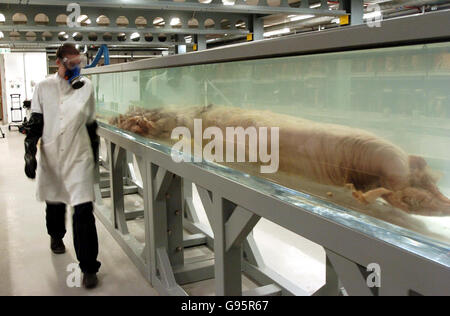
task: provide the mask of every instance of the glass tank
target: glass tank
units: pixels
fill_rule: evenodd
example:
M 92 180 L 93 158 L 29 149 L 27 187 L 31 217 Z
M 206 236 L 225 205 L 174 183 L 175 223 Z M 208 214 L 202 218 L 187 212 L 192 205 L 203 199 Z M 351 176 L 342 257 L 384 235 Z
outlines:
M 299 192 L 327 205 L 336 205 L 342 213 L 363 219 L 358 223 L 371 222 L 380 225 L 386 224 L 404 234 L 412 233 L 445 249 L 447 255 L 450 244 L 450 43 L 435 43 L 422 45 L 414 45 L 262 59 L 90 75 L 94 85 L 98 119 L 111 128 L 125 130 L 169 148 L 178 148 L 195 161 L 197 155 L 220 165 L 221 169 L 238 171 L 237 182 L 247 177 L 256 177 L 258 183 L 271 182 L 291 192 Z M 176 132 L 176 127 L 186 127 L 184 134 Z

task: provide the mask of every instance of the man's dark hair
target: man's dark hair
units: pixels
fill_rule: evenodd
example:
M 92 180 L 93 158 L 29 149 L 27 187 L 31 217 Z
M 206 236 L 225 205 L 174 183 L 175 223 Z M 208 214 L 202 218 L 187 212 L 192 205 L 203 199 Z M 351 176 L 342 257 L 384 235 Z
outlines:
M 78 49 L 72 44 L 68 43 L 65 43 L 58 48 L 56 53 L 56 57 L 62 59 L 68 55 L 79 55 L 80 53 Z

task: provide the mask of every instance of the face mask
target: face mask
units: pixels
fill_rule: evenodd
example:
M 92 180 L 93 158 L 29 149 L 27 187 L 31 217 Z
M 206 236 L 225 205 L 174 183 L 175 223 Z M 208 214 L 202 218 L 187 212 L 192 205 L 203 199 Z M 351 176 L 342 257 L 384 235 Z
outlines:
M 80 73 L 81 70 L 79 64 L 71 65 L 70 61 L 67 60 L 67 58 L 63 58 L 63 63 L 66 69 L 65 78 L 74 89 L 79 89 L 84 86 L 84 80 Z

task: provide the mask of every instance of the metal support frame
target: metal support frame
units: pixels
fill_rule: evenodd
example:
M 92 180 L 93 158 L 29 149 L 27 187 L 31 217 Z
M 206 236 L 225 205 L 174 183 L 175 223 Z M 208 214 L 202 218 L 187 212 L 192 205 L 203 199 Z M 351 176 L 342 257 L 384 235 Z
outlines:
M 136 246 L 130 237 L 121 233 L 104 214 L 103 206 L 96 204 L 96 212 L 119 243 L 157 289 L 164 294 L 184 294 L 178 285 L 212 274 L 211 261 L 202 263 L 187 261 L 182 265 L 174 266 L 170 261 L 170 253 L 167 229 L 167 201 L 159 200 L 170 187 L 174 175 L 180 178 L 180 185 L 176 185 L 176 205 L 184 208 L 183 227 L 193 233 L 198 234 L 199 240 L 215 251 L 214 273 L 219 281 L 216 287 L 217 293 L 243 295 L 238 276 L 232 274 L 241 271 L 263 286 L 274 284 L 249 293 L 276 293 L 302 295 L 306 293 L 265 266 L 251 234 L 246 235 L 259 216 L 271 221 L 324 247 L 327 254 L 327 284 L 314 294 L 338 294 L 342 283 L 348 294 L 381 295 L 441 295 L 450 292 L 450 259 L 447 252 L 439 244 L 431 243 L 416 234 L 386 223 L 377 224 L 375 218 L 369 223 L 347 215 L 342 222 L 338 216 L 326 215 L 346 212 L 341 207 L 282 187 L 268 181 L 257 180 L 251 177 L 240 177 L 242 183 L 236 181 L 239 171 L 231 177 L 222 169 L 207 163 L 176 163 L 170 159 L 170 148 L 156 144 L 136 135 L 105 124 L 100 124 L 99 135 L 136 156 L 143 177 L 144 213 L 146 224 L 146 246 L 140 245 L 140 251 L 135 251 Z M 426 43 L 450 40 L 450 11 L 427 14 L 416 17 L 385 21 L 382 28 L 372 29 L 365 26 L 352 26 L 339 31 L 321 32 L 315 35 L 305 34 L 272 41 L 262 41 L 207 51 L 104 67 L 83 71 L 88 74 L 160 68 L 297 54 L 315 53 L 360 48 Z M 195 183 L 212 228 L 198 222 L 189 191 L 189 183 Z M 365 276 L 364 268 L 371 263 L 376 263 L 381 267 L 382 285 L 376 292 L 364 286 Z M 184 195 L 180 203 L 178 196 L 181 189 Z M 242 256 L 238 261 L 236 252 L 238 248 Z M 272 192 L 285 192 L 278 195 Z
M 65 5 L 36 5 L 4 4 L 0 4 L 0 12 L 5 15 L 5 23 L 0 30 L 8 30 L 12 27 L 17 30 L 30 31 L 46 31 L 55 32 L 64 31 L 77 32 L 81 31 L 92 32 L 134 32 L 158 34 L 160 33 L 177 34 L 218 34 L 222 34 L 224 30 L 221 26 L 220 22 L 227 19 L 230 23 L 230 29 L 224 31 L 229 33 L 237 32 L 239 34 L 244 32 L 235 27 L 236 22 L 243 21 L 248 25 L 248 13 L 220 13 L 199 11 L 194 16 L 191 12 L 176 11 L 165 8 L 163 9 L 139 9 L 128 7 L 125 11 L 123 8 L 107 7 L 100 7 L 84 6 L 81 2 L 81 14 L 89 17 L 91 22 L 89 25 L 77 27 L 69 27 L 65 25 L 58 25 L 56 22 L 56 17 L 61 14 L 69 15 Z M 19 12 L 25 14 L 28 20 L 25 25 L 15 24 L 12 23 L 12 16 Z M 35 23 L 34 18 L 38 13 L 43 13 L 47 15 L 49 19 L 49 23 L 45 25 Z M 105 15 L 109 20 L 109 26 L 98 25 L 96 19 L 101 15 Z M 128 26 L 116 25 L 116 19 L 121 16 L 125 16 L 129 22 Z M 139 17 L 144 17 L 147 21 L 147 26 L 144 27 L 136 25 L 135 20 Z M 181 23 L 181 27 L 170 26 L 170 22 L 173 17 L 178 17 Z M 152 25 L 155 18 L 160 18 L 164 19 L 165 25 L 161 27 Z M 188 21 L 193 18 L 197 19 L 198 27 L 188 27 Z M 212 19 L 215 23 L 213 27 L 209 28 L 205 28 L 204 23 L 208 19 Z M 99 4 L 96 0 L 95 4 Z
M 133 155 L 126 151 L 126 158 L 121 157 L 122 170 L 123 176 L 123 187 L 121 189 L 125 195 L 138 193 L 142 196 L 143 195 L 142 182 L 137 179 L 135 170 L 134 169 Z M 99 157 L 99 165 L 106 169 L 106 172 L 95 171 L 98 173 L 96 177 L 98 185 L 98 189 L 95 194 L 103 198 L 107 198 L 111 197 L 110 175 L 111 165 L 110 167 L 111 162 L 109 158 L 111 154 L 110 142 L 106 140 L 105 141 L 107 149 L 106 152 L 106 157 Z M 139 211 L 129 212 L 125 214 L 126 218 L 130 219 L 142 216 L 143 210 Z M 120 181 L 117 178 L 116 181 Z
M 105 44 L 111 46 L 125 46 L 128 48 L 137 48 L 160 49 L 169 49 L 177 45 L 185 45 L 190 46 L 191 44 L 171 42 L 151 42 L 149 43 L 145 42 L 141 43 L 117 41 L 77 41 L 69 39 L 65 41 L 57 40 L 59 39 L 46 41 L 42 40 L 38 36 L 35 41 L 29 41 L 25 39 L 23 35 L 18 39 L 10 38 L 8 33 L 5 33 L 5 37 L 0 42 L 0 47 L 9 47 L 22 49 L 35 48 L 40 48 L 44 49 L 50 47 L 56 48 L 65 43 L 70 43 L 74 45 L 100 45 Z
M 255 15 L 252 15 L 251 18 L 250 30 L 253 34 L 253 40 L 260 40 L 264 39 L 264 23 L 263 19 L 259 16 Z
M 157 227 L 152 234 L 150 229 L 145 231 L 150 240 L 157 241 L 148 249 L 144 244 L 138 247 L 139 251 L 135 249 L 126 253 L 133 253 L 136 258 L 141 250 L 141 258 L 150 258 L 144 262 L 153 262 L 155 268 L 153 274 L 149 264 L 146 270 L 151 276 L 152 283 L 162 293 L 170 295 L 187 295 L 179 286 L 188 283 L 213 278 L 216 270 L 216 278 L 221 279 L 217 274 L 224 275 L 222 271 L 227 265 L 231 268 L 223 278 L 228 286 L 226 292 L 221 288 L 217 288 L 217 293 L 232 293 L 234 290 L 236 295 L 281 295 L 282 291 L 275 281 L 266 276 L 264 272 L 255 272 L 260 275 L 257 279 L 263 276 L 270 281 L 261 288 L 245 293 L 235 290 L 234 284 L 229 284 L 231 276 L 240 275 L 235 279 L 240 285 L 241 281 L 240 274 L 241 244 L 250 245 L 246 238 L 260 217 L 229 202 L 223 202 L 230 207 L 232 214 L 224 227 L 227 237 L 223 246 L 224 259 L 209 259 L 193 262 L 184 262 L 183 248 L 207 244 L 207 235 L 200 233 L 195 234 L 183 239 L 183 210 L 185 220 L 194 223 L 199 223 L 196 209 L 192 201 L 192 183 L 187 181 L 182 182 L 181 178 L 160 167 L 151 164 L 152 176 L 151 174 L 154 201 L 152 203 L 150 224 Z M 136 240 L 130 238 L 126 221 L 147 214 L 145 211 L 131 212 L 125 212 L 123 201 L 123 184 L 133 178 L 134 170 L 130 165 L 131 157 L 130 153 L 106 139 L 108 156 L 109 170 L 114 170 L 110 174 L 113 207 L 107 222 L 103 217 L 103 224 L 110 226 L 108 231 L 117 231 L 117 238 L 133 241 L 125 248 L 136 247 Z M 251 246 L 246 247 L 244 258 L 260 256 L 254 241 Z M 212 205 L 208 200 L 209 194 L 206 190 L 200 189 L 208 212 L 211 217 Z M 136 156 L 141 174 L 146 179 L 146 170 L 148 162 L 144 162 L 142 158 Z M 221 249 L 209 233 L 211 249 Z M 149 197 L 145 193 L 149 190 L 146 180 L 144 184 L 143 197 L 146 202 Z M 263 264 L 262 259 L 251 262 L 260 268 Z M 104 203 L 99 198 L 96 203 L 101 207 L 105 214 Z M 230 255 L 239 265 L 229 264 Z M 147 250 L 156 249 L 156 253 L 146 254 Z M 127 165 L 129 167 L 128 176 L 124 177 Z M 150 226 L 146 219 L 146 228 Z M 224 284 L 222 281 L 216 284 Z M 255 274 L 250 271 L 249 275 Z
M 213 193 L 199 186 L 197 188 L 213 231 L 200 223 L 197 215 L 198 211 L 192 200 L 192 182 L 173 173 L 138 154 L 139 150 L 131 151 L 137 146 L 121 146 L 105 136 L 99 128 L 99 134 L 105 138 L 111 190 L 112 208 L 107 211 L 100 197 L 96 202 L 96 212 L 102 222 L 120 243 L 128 255 L 132 257 L 133 262 L 138 263 L 141 271 L 159 292 L 166 295 L 187 295 L 180 285 L 212 278 L 216 278 L 216 295 L 306 295 L 305 291 L 265 266 L 263 259 L 250 232 L 259 220 L 259 216 L 223 198 L 217 193 Z M 143 181 L 141 195 L 144 200 L 144 210 L 130 213 L 124 209 L 124 185 L 133 178 L 134 170 L 131 163 L 133 154 L 135 155 Z M 146 243 L 140 245 L 129 232 L 126 221 L 135 218 L 134 213 L 144 215 Z M 184 259 L 184 248 L 198 246 L 207 245 L 214 253 L 214 258 L 191 261 Z M 241 272 L 262 285 L 260 287 L 243 293 Z M 187 229 L 192 235 L 183 239 L 183 229 Z M 96 187 L 100 185 L 100 181 L 96 181 Z
M 123 149 L 135 153 L 143 180 L 146 245 L 137 245 L 133 237 L 115 228 L 112 221 L 104 216 L 104 206 L 96 204 L 96 212 L 109 230 L 151 283 L 163 295 L 187 295 L 179 285 L 216 277 L 216 295 L 309 295 L 305 291 L 266 266 L 250 231 L 262 216 L 323 245 L 327 249 L 326 284 L 313 295 L 338 295 L 340 281 L 349 294 L 366 295 L 407 294 L 414 293 L 428 294 L 448 292 L 449 268 L 399 248 L 390 246 L 355 231 L 339 228 L 331 223 L 311 221 L 310 216 L 295 205 L 287 205 L 273 197 L 265 196 L 246 188 L 247 192 L 241 193 L 244 187 L 234 182 L 229 183 L 210 171 L 206 171 L 194 165 L 173 163 L 167 155 L 135 140 L 125 138 L 103 125 L 98 134 Z M 366 276 L 363 272 L 364 263 L 355 258 L 364 253 L 348 251 L 336 246 L 334 239 L 353 240 L 358 237 L 358 247 L 349 245 L 351 249 L 370 246 L 374 253 L 369 262 L 378 262 L 383 268 L 384 282 L 382 290 L 376 291 L 364 287 Z M 185 242 L 182 238 L 182 226 L 192 233 L 201 234 L 194 237 L 194 244 L 206 242 L 214 252 L 215 259 L 186 263 L 181 256 Z M 212 227 L 212 231 L 199 224 L 189 187 L 192 182 L 196 183 L 198 192 Z M 243 293 L 241 272 L 262 286 Z M 416 274 L 417 268 L 428 270 L 427 280 L 433 280 L 432 287 Z M 269 210 L 278 209 L 277 213 L 286 212 L 293 209 L 286 218 L 287 222 Z M 401 263 L 405 260 L 415 268 L 406 267 Z M 184 214 L 176 213 L 184 205 Z M 353 237 L 344 237 L 346 234 L 357 234 Z M 250 212 L 248 205 L 254 206 Z M 328 231 L 324 236 L 320 231 Z
M 353 25 L 358 25 L 363 24 L 364 6 L 364 0 L 342 0 L 340 3 L 340 9 L 342 9 L 346 11 L 350 16 L 350 24 Z
M 341 256 L 330 251 L 326 251 L 327 257 L 327 269 L 331 268 L 336 272 L 339 279 L 346 291 L 349 295 L 368 296 L 375 296 L 379 294 L 378 288 L 374 287 L 372 288 L 368 287 L 367 282 L 367 278 L 368 274 L 366 268 Z M 324 288 L 320 290 L 324 290 Z
M 198 51 L 205 50 L 207 48 L 206 43 L 206 36 L 200 34 L 195 36 L 195 41 L 197 44 L 197 49 Z
M 325 283 L 323 286 L 313 293 L 314 296 L 335 296 L 340 295 L 340 286 L 339 279 L 338 275 L 331 262 L 328 255 L 328 252 L 326 252 L 326 263 L 325 276 L 326 278 Z
M 186 43 L 182 37 L 186 35 L 193 35 L 199 40 L 195 40 L 199 50 L 206 49 L 205 35 L 244 35 L 252 31 L 254 40 L 263 39 L 264 25 L 261 17 L 268 14 L 313 14 L 319 16 L 338 16 L 348 14 L 343 10 L 330 10 L 325 2 L 320 8 L 312 9 L 304 5 L 300 8 L 290 7 L 286 1 L 282 1 L 279 7 L 274 7 L 264 3 L 260 3 L 256 6 L 247 5 L 244 1 L 239 0 L 232 6 L 224 5 L 218 0 L 214 0 L 209 4 L 202 4 L 192 0 L 188 0 L 182 3 L 167 1 L 149 1 L 144 4 L 140 1 L 138 3 L 128 2 L 125 13 L 121 3 L 114 3 L 114 1 L 78 2 L 81 6 L 81 14 L 87 15 L 92 23 L 84 26 L 72 27 L 56 24 L 56 17 L 61 14 L 67 15 L 66 4 L 71 2 L 29 1 L 26 5 L 17 3 L 17 1 L 4 1 L 0 6 L 0 13 L 5 14 L 5 23 L 0 25 L 0 29 L 4 34 L 4 38 L 0 40 L 0 45 L 35 46 L 44 46 L 57 45 L 64 42 L 87 45 L 100 45 L 104 44 L 135 47 L 161 47 L 168 48 L 181 45 L 191 46 L 195 43 Z M 21 12 L 27 16 L 27 24 L 14 24 L 12 20 L 13 14 Z M 40 13 L 45 13 L 50 21 L 46 24 L 36 23 L 33 18 Z M 108 16 L 110 22 L 108 26 L 98 25 L 95 19 L 101 15 Z M 116 18 L 126 15 L 129 22 L 128 26 L 117 25 Z M 147 26 L 135 25 L 135 19 L 143 16 L 147 21 Z M 166 24 L 161 27 L 152 23 L 157 18 L 163 18 Z M 171 26 L 170 20 L 175 17 L 179 18 L 181 25 Z M 204 22 L 208 19 L 214 20 L 214 25 L 206 27 Z M 67 39 L 58 36 L 59 31 L 67 33 Z M 198 25 L 194 26 L 187 23 L 194 18 Z M 239 22 L 245 22 L 245 28 L 235 26 Z M 18 32 L 18 36 L 11 36 L 10 32 Z M 27 36 L 28 32 L 35 36 Z M 140 35 L 131 37 L 136 33 Z M 301 2 L 306 5 L 306 0 Z
M 249 5 L 243 0 L 236 0 L 234 5 L 224 5 L 221 0 L 212 0 L 211 3 L 205 4 L 200 3 L 196 0 L 187 0 L 183 2 L 161 1 L 151 1 L 129 0 L 126 4 L 127 9 L 168 10 L 186 11 L 207 12 L 235 13 L 256 14 L 305 14 L 328 15 L 337 16 L 347 14 L 341 10 L 329 10 L 326 1 L 322 1 L 322 6 L 318 8 L 311 8 L 307 5 L 303 5 L 299 8 L 289 6 L 288 1 L 281 1 L 280 6 L 271 6 L 265 1 L 261 1 L 256 5 Z M 120 0 L 96 0 L 95 2 L 89 1 L 77 1 L 82 7 L 103 7 L 124 8 L 124 3 Z M 28 3 L 35 5 L 48 5 L 59 6 L 64 5 L 64 7 L 72 1 L 66 0 L 56 2 L 49 0 L 32 0 Z M 4 3 L 10 3 L 15 4 L 18 0 L 3 0 Z
M 124 171 L 123 167 L 126 152 L 121 148 L 116 146 L 114 143 L 108 142 L 108 153 L 111 158 L 110 161 L 111 188 L 112 210 L 113 210 L 111 220 L 116 228 L 123 234 L 128 234 L 128 228 L 126 223 L 125 214 L 124 200 L 123 183 L 123 177 Z
M 4 38 L 0 40 L 0 44 L 8 42 L 12 44 L 30 45 L 34 44 L 53 45 L 63 42 L 69 42 L 77 44 L 98 45 L 104 44 L 113 45 L 130 45 L 140 47 L 171 47 L 177 45 L 193 46 L 193 43 L 187 43 L 182 36 L 187 35 L 228 34 L 240 35 L 249 33 L 247 28 L 241 29 L 236 27 L 237 21 L 244 21 L 246 26 L 249 26 L 250 21 L 247 14 L 233 13 L 196 12 L 195 15 L 185 11 L 172 11 L 165 9 L 156 10 L 128 8 L 124 14 L 124 9 L 112 7 L 94 7 L 81 5 L 82 14 L 87 15 L 91 21 L 90 25 L 75 27 L 70 27 L 66 25 L 58 25 L 55 18 L 61 14 L 68 14 L 65 6 L 57 5 L 40 5 L 0 4 L 0 13 L 5 14 L 5 23 L 0 25 L 0 29 L 4 34 Z M 12 16 L 19 12 L 25 14 L 28 20 L 26 24 L 13 24 Z M 49 23 L 45 25 L 39 24 L 34 21 L 34 17 L 40 13 L 45 13 L 49 19 Z M 96 18 L 103 14 L 111 20 L 108 26 L 97 25 Z M 119 26 L 115 23 L 117 18 L 125 15 L 129 21 L 128 26 Z M 136 25 L 135 20 L 139 17 L 144 17 L 147 21 L 147 26 L 143 27 Z M 165 27 L 153 26 L 153 20 L 160 17 L 165 21 Z M 180 19 L 181 27 L 173 27 L 169 23 L 174 16 Z M 193 18 L 197 19 L 198 27 L 188 26 L 188 21 Z M 64 32 L 69 36 L 66 40 L 59 40 L 57 33 Z M 207 19 L 211 19 L 215 22 L 212 27 L 206 28 L 204 24 Z M 26 32 L 32 32 L 36 35 L 35 39 L 26 39 Z M 9 36 L 12 31 L 19 32 L 19 38 Z M 228 21 L 226 29 L 221 26 L 221 21 Z M 106 33 L 111 33 L 111 39 L 103 38 Z M 138 33 L 139 37 L 130 38 L 132 33 Z M 43 38 L 45 32 L 49 32 L 51 36 Z M 75 38 L 75 34 L 82 37 L 81 41 Z M 161 37 L 162 33 L 166 37 Z
M 218 200 L 223 201 L 219 206 L 212 203 L 212 192 L 201 187 L 197 188 L 210 223 L 217 223 L 216 216 L 224 216 L 225 221 L 215 226 L 214 235 L 223 237 L 213 237 L 212 231 L 199 222 L 198 211 L 192 200 L 192 182 L 181 178 L 137 155 L 135 155 L 142 178 L 140 194 L 144 200 L 144 211 L 127 212 L 124 207 L 124 184 L 137 183 L 133 163 L 133 154 L 105 138 L 108 156 L 100 159 L 100 165 L 107 166 L 109 171 L 102 174 L 109 177 L 113 207 L 107 210 L 101 196 L 96 198 L 96 213 L 104 224 L 132 259 L 151 283 L 162 293 L 168 295 L 187 295 L 179 285 L 186 284 L 216 277 L 216 295 L 306 295 L 305 291 L 267 267 L 252 236 L 252 230 L 259 220 L 259 216 L 218 196 Z M 199 246 L 206 245 L 217 254 L 216 258 L 185 262 L 183 254 L 184 248 Z M 144 216 L 146 240 L 145 244 L 139 244 L 135 238 L 131 236 L 126 222 L 138 216 Z M 262 285 L 259 288 L 242 293 L 241 284 L 241 272 Z M 99 190 L 100 183 L 99 178 L 101 173 L 97 167 L 97 179 L 95 189 Z M 183 239 L 183 228 L 193 234 Z M 152 254 L 151 249 L 157 249 Z
M 109 73 L 113 72 L 163 68 L 212 63 L 284 56 L 356 49 L 425 43 L 435 41 L 444 41 L 450 39 L 449 31 L 450 27 L 450 11 L 440 11 L 417 16 L 386 20 L 380 28 L 370 28 L 365 25 L 360 25 L 330 30 L 323 32 L 301 34 L 273 39 L 269 41 L 257 41 L 232 45 L 219 49 L 199 51 L 199 52 L 161 58 L 156 58 L 131 62 L 124 64 L 118 64 L 83 70 L 83 74 Z

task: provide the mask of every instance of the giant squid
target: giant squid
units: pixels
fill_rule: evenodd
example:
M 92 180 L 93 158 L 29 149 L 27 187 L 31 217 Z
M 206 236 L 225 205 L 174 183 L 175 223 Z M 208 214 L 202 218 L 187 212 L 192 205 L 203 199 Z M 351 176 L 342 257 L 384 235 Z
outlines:
M 364 130 L 341 125 L 315 122 L 301 118 L 267 111 L 210 105 L 202 107 L 144 109 L 135 107 L 125 114 L 111 119 L 110 123 L 118 127 L 146 137 L 164 139 L 170 139 L 172 129 L 178 126 L 185 126 L 193 130 L 193 118 L 202 119 L 203 129 L 212 126 L 218 127 L 223 131 L 228 127 L 279 127 L 279 170 L 304 177 L 322 184 L 346 187 L 350 189 L 353 197 L 361 203 L 370 204 L 379 198 L 409 214 L 432 216 L 450 216 L 450 199 L 440 192 L 437 185 L 437 178 L 423 157 L 408 154 L 398 146 L 387 140 Z

